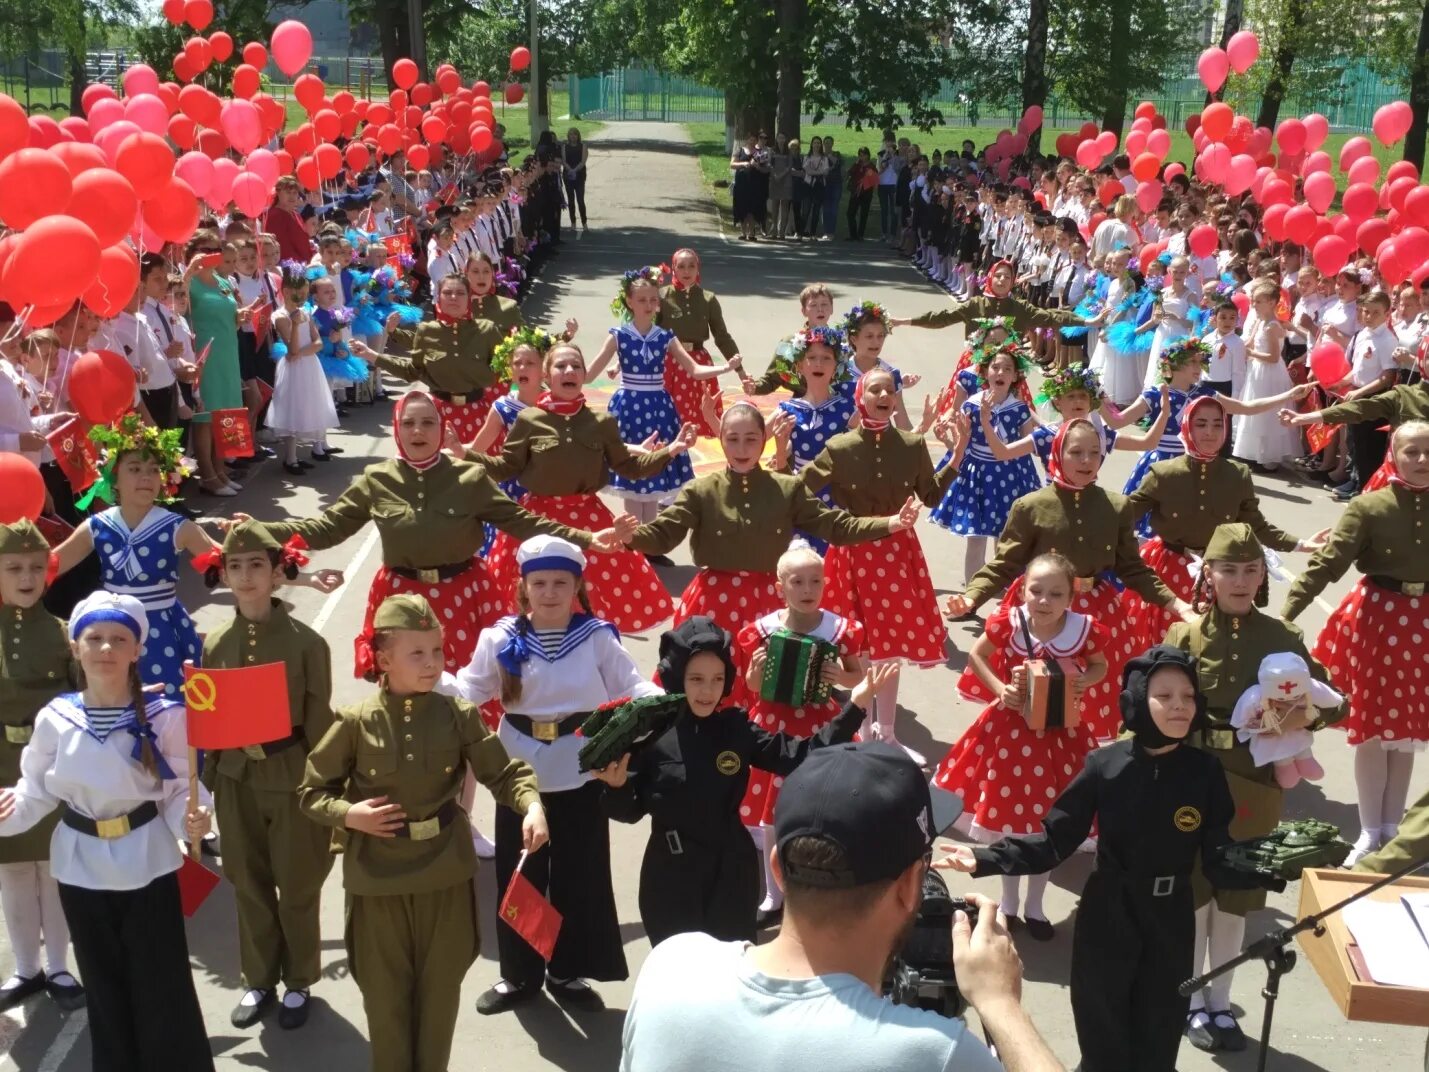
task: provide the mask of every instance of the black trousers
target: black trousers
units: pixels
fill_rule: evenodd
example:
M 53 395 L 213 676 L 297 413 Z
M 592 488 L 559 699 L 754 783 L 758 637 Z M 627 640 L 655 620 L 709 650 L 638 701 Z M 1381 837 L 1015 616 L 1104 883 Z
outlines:
M 1350 457 L 1354 466 L 1354 474 L 1358 487 L 1362 490 L 1384 461 L 1388 443 L 1388 434 L 1378 430 L 1378 421 L 1349 424 L 1346 429 Z
M 628 976 L 612 886 L 608 822 L 600 800 L 603 785 L 594 781 L 574 790 L 540 794 L 550 833 L 550 842 L 527 859 L 521 874 L 563 915 L 561 930 L 549 966 L 522 937 L 506 925 L 498 923 L 497 936 L 501 975 L 506 981 L 521 987 L 539 987 L 547 970 L 556 979 L 582 978 L 600 981 L 625 980 Z M 522 817 L 508 807 L 496 807 L 495 836 L 498 897 L 505 894 L 522 850 Z
M 106 891 L 59 884 L 59 895 L 71 933 L 80 975 L 86 988 L 93 1072 L 212 1072 L 215 1066 L 192 979 L 176 872 L 170 873 L 137 890 Z
M 586 223 L 587 217 L 585 200 L 586 174 L 583 170 L 576 178 L 564 177 L 564 183 L 571 227 L 575 228 L 577 217 L 577 209 L 579 209 L 579 219 L 583 227 Z
M 1135 879 L 1095 871 L 1090 875 L 1079 905 L 1074 932 L 1071 978 L 1071 1001 L 1084 1072 L 1173 1072 L 1189 1008 L 1189 998 L 1178 995 L 1177 986 L 1192 975 L 1195 928 L 1194 903 L 1189 880 L 1177 880 L 1176 888 L 1169 896 L 1153 897 L 1151 879 Z
M 753 842 L 742 826 L 734 825 L 722 845 L 708 845 L 677 837 L 672 841 L 667 830 L 653 827 L 642 862 L 639 890 L 640 918 L 653 947 L 672 935 L 700 930 L 722 941 L 755 940 L 760 883 L 760 864 Z
M 866 228 L 872 200 L 872 190 L 862 188 L 859 192 L 850 194 L 846 210 L 846 220 L 848 227 L 848 237 L 859 240 L 863 239 Z
M 141 390 L 141 396 L 145 406 L 157 426 L 162 429 L 177 428 L 178 418 L 178 397 L 176 385 L 171 384 L 167 387 L 154 390 Z

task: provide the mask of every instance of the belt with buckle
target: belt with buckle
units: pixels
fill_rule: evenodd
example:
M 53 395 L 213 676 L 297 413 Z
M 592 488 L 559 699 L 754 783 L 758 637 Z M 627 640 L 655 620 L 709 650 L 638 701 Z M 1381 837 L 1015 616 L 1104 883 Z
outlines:
M 147 801 L 126 814 L 110 819 L 96 820 L 68 808 L 63 811 L 61 821 L 66 825 L 86 835 L 108 840 L 120 838 L 156 819 L 159 813 L 157 805 L 154 801 Z
M 584 722 L 588 713 L 577 713 L 549 720 L 534 720 L 527 716 L 507 712 L 504 717 L 516 730 L 538 741 L 549 743 L 576 732 Z
M 1409 582 L 1383 576 L 1374 575 L 1367 578 L 1376 586 L 1391 592 L 1412 597 L 1419 597 L 1424 595 L 1429 586 L 1424 582 Z
M 396 837 L 403 837 L 415 841 L 426 841 L 437 837 L 441 830 L 450 824 L 458 809 L 456 804 L 449 800 L 432 816 L 424 820 L 408 821 L 395 831 Z
M 1172 875 L 1158 876 L 1153 878 L 1151 896 L 1156 897 L 1167 897 L 1175 892 L 1178 876 Z
M 1074 585 L 1075 591 L 1079 593 L 1084 593 L 1091 592 L 1096 586 L 1100 579 L 1100 577 L 1096 575 L 1085 577 L 1079 577 L 1075 578 Z
M 448 564 L 430 568 L 388 567 L 390 572 L 411 580 L 426 584 L 433 584 L 462 575 L 472 568 L 472 559 L 464 562 Z
M 28 744 L 33 734 L 33 723 L 23 724 L 5 724 L 4 729 L 4 738 L 7 743 L 22 746 Z
M 299 734 L 295 733 L 278 740 L 255 745 L 243 746 L 239 749 L 249 760 L 261 761 L 286 749 L 300 742 L 304 738 Z
M 668 830 L 663 833 L 669 853 L 674 856 L 684 855 L 684 850 L 683 843 L 679 833 L 675 830 Z
M 1200 747 L 1207 749 L 1230 751 L 1239 746 L 1235 731 L 1227 729 L 1208 729 L 1199 732 Z
M 464 405 L 480 396 L 479 395 L 460 393 L 462 394 L 433 390 L 432 395 L 439 400 L 456 405 Z

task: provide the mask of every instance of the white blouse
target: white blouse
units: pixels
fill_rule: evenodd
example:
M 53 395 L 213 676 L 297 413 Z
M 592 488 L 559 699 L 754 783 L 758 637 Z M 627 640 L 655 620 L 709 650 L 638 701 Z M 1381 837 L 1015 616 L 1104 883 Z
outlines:
M 181 705 L 163 701 L 150 702 L 146 713 L 156 739 L 155 753 L 162 756 L 175 777 L 162 779 L 150 774 L 132 754 L 137 738 L 129 731 L 136 721 L 131 707 L 103 737 L 91 727 L 80 694 L 65 694 L 54 699 L 37 714 L 31 739 L 21 754 L 21 779 L 15 788 L 15 812 L 0 824 L 0 836 L 23 834 L 61 804 L 95 820 L 119 818 L 149 800 L 158 804 L 160 816 L 124 836 L 110 839 L 85 834 L 59 822 L 52 837 L 50 860 L 53 876 L 58 882 L 94 890 L 133 890 L 178 869 L 182 861 L 178 843 L 185 838 L 189 770 L 185 710 Z M 209 803 L 209 792 L 200 786 L 201 803 Z
M 589 712 L 612 700 L 661 694 L 662 688 L 640 675 L 632 657 L 621 645 L 618 633 L 608 622 L 586 616 L 574 618 L 565 643 L 554 659 L 547 658 L 533 632 L 530 639 L 530 653 L 522 668 L 520 699 L 509 705 L 511 711 L 537 721 L 555 721 L 575 713 Z M 548 743 L 535 740 L 503 719 L 497 734 L 511 757 L 526 761 L 535 771 L 541 793 L 558 792 L 579 788 L 592 778 L 578 769 L 578 754 L 586 740 L 571 734 Z M 507 617 L 481 633 L 471 662 L 455 675 L 444 673 L 437 691 L 458 696 L 479 705 L 501 696 L 498 654 L 514 634 L 518 618 Z

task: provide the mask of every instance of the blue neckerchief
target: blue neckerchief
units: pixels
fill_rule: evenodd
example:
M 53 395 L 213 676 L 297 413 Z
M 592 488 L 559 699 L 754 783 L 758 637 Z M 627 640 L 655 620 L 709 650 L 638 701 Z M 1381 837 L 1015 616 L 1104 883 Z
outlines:
M 152 726 L 147 722 L 140 726 L 137 721 L 123 726 L 134 739 L 131 757 L 136 761 L 142 762 L 144 740 L 149 740 L 159 776 L 163 780 L 175 780 L 177 776 L 165 759 L 159 748 L 156 734 Z
M 554 658 L 549 658 L 538 641 L 532 636 L 529 619 L 524 616 L 513 616 L 502 620 L 497 626 L 506 634 L 507 640 L 498 650 L 497 656 L 500 666 L 513 676 L 520 677 L 524 663 L 534 656 L 544 661 L 558 661 L 581 644 L 592 634 L 602 629 L 608 629 L 618 638 L 620 634 L 613 624 L 590 614 L 578 613 L 572 616 L 560 648 Z

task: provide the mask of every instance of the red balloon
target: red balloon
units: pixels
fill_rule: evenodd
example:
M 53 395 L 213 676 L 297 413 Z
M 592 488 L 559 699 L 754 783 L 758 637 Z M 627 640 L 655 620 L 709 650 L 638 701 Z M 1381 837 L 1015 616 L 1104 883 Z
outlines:
M 243 63 L 260 70 L 268 63 L 268 52 L 264 45 L 256 41 L 245 44 L 242 51 Z
M 387 124 L 378 129 L 377 138 L 378 145 L 382 152 L 389 156 L 400 150 L 402 144 L 401 131 L 395 125 Z
M 1332 341 L 1326 340 L 1319 343 L 1312 349 L 1309 358 L 1312 373 L 1318 383 L 1328 386 L 1332 386 L 1344 380 L 1350 371 L 1350 365 L 1342 346 Z
M 328 180 L 335 178 L 342 166 L 342 154 L 335 146 L 328 144 L 318 145 L 313 154 L 313 159 L 321 179 Z
M 1395 240 L 1391 239 L 1382 243 L 1376 254 L 1377 267 L 1382 280 L 1393 287 L 1408 278 L 1409 270 L 1405 264 L 1405 259 L 1399 253 Z
M 223 31 L 218 31 L 208 37 L 212 58 L 219 63 L 227 62 L 233 54 L 234 48 L 234 43 L 231 36 Z
M 1411 226 L 1403 229 L 1394 239 L 1395 247 L 1401 261 L 1408 265 L 1417 265 L 1429 258 L 1429 231 L 1417 226 Z
M 1360 223 L 1356 231 L 1356 241 L 1363 252 L 1371 256 L 1375 256 L 1383 244 L 1390 239 L 1391 229 L 1389 224 L 1386 220 L 1376 218 L 1366 220 Z
M 174 26 L 182 25 L 184 18 L 184 0 L 164 0 L 162 7 L 162 12 L 166 20 Z
M 396 116 L 400 117 L 408 105 L 408 99 L 405 90 L 399 89 L 395 89 L 389 93 L 388 103 Z
M 1219 236 L 1214 226 L 1203 224 L 1193 228 L 1188 236 L 1187 245 L 1191 252 L 1198 258 L 1210 257 L 1216 250 L 1219 244 Z
M 1284 219 L 1284 228 L 1286 236 L 1298 245 L 1307 245 L 1314 236 L 1318 228 L 1319 218 L 1314 209 L 1305 203 L 1289 207 Z
M 482 79 L 473 84 L 472 90 L 477 97 L 486 98 L 490 98 L 490 85 Z M 1095 124 L 1091 124 L 1093 128 L 1093 136 L 1096 131 Z M 1088 136 L 1084 134 L 1083 137 Z
M 180 114 L 171 117 L 168 124 L 168 136 L 181 150 L 187 151 L 195 147 L 197 135 L 197 124 L 187 116 Z
M 40 219 L 63 211 L 70 199 L 72 181 L 70 171 L 64 162 L 49 150 L 25 147 L 0 161 L 0 218 L 11 229 L 23 229 Z
M 184 7 L 184 20 L 197 31 L 202 31 L 210 25 L 214 15 L 213 6 L 210 0 L 185 0 Z
M 1408 193 L 1416 188 L 1418 184 L 1417 179 L 1409 176 L 1402 176 L 1386 184 L 1384 189 L 1387 193 L 1387 199 L 1390 207 L 1402 211 Z
M 108 162 L 100 148 L 96 145 L 77 142 L 62 142 L 50 149 L 50 153 L 63 163 L 73 178 L 86 171 L 96 169 L 108 169 Z
M 406 150 L 406 156 L 407 164 L 412 168 L 418 170 L 427 169 L 429 162 L 429 150 L 426 145 L 419 143 L 413 145 Z
M 271 200 L 269 189 L 261 176 L 251 173 L 245 173 L 238 176 L 234 181 L 231 192 L 231 198 L 240 210 L 253 219 L 260 217 L 267 208 Z
M 1124 187 L 1119 180 L 1108 179 L 1101 184 L 1097 191 L 1098 199 L 1103 206 L 1109 208 L 1121 196 L 1126 192 Z
M 161 186 L 156 195 L 144 201 L 141 210 L 143 222 L 165 242 L 186 242 L 197 230 L 200 210 L 198 200 L 191 187 L 181 179 L 174 177 Z
M 151 134 L 141 132 L 129 136 L 120 145 L 115 157 L 115 167 L 133 186 L 135 192 L 142 201 L 155 195 L 172 175 L 175 159 L 173 152 L 164 139 Z
M 393 64 L 392 73 L 394 83 L 402 90 L 410 89 L 416 82 L 419 76 L 419 71 L 414 61 L 408 58 L 400 58 Z
M 1304 123 L 1300 119 L 1294 118 L 1284 119 L 1280 124 L 1275 135 L 1276 141 L 1282 152 L 1292 155 L 1298 154 L 1305 150 L 1308 137 L 1308 133 Z
M 493 142 L 493 134 L 490 128 L 483 124 L 477 124 L 472 127 L 470 133 L 470 140 L 472 149 L 479 153 L 483 153 L 490 149 Z
M 340 90 L 332 96 L 332 108 L 341 116 L 353 111 L 356 102 L 353 94 L 346 90 Z
M 132 408 L 136 382 L 134 370 L 122 356 L 109 350 L 85 352 L 71 364 L 69 383 L 70 398 L 78 415 L 93 424 L 109 424 L 119 419 Z
M 1276 203 L 1266 209 L 1262 219 L 1262 224 L 1265 234 L 1275 241 L 1285 241 L 1284 221 L 1290 207 L 1283 203 Z
M 225 156 L 229 148 L 228 141 L 221 131 L 212 129 L 207 129 L 200 132 L 196 140 L 195 148 L 216 161 Z
M 321 107 L 325 94 L 325 87 L 323 82 L 317 75 L 309 73 L 299 76 L 293 85 L 293 95 L 308 113 L 313 113 Z
M 1234 113 L 1230 106 L 1218 101 L 1206 106 L 1202 111 L 1200 127 L 1204 130 L 1208 138 L 1214 142 L 1224 141 L 1231 129 L 1234 119 Z
M 83 90 L 81 101 L 84 114 L 88 117 L 99 100 L 110 99 L 117 99 L 117 95 L 113 88 L 103 83 L 92 83 Z
M 130 181 L 117 172 L 102 168 L 94 168 L 86 171 L 75 178 L 68 214 L 88 224 L 101 247 L 106 249 L 123 240 L 128 233 L 138 205 L 138 198 Z
M 222 101 L 214 94 L 200 85 L 188 85 L 179 92 L 179 107 L 183 114 L 205 127 L 216 128 L 221 124 Z
M 312 123 L 317 136 L 325 142 L 335 141 L 341 134 L 341 119 L 337 112 L 324 108 L 315 113 Z
M 510 63 L 510 69 L 517 72 L 525 70 L 529 66 L 531 61 L 531 57 L 529 49 L 524 46 L 518 46 L 511 52 Z
M 316 163 L 311 156 L 305 156 L 295 165 L 295 174 L 301 184 L 306 188 L 312 190 L 319 189 L 321 182 Z
M 1336 233 L 1318 239 L 1313 248 L 1313 260 L 1316 268 L 1325 276 L 1335 276 L 1348 262 L 1349 256 L 1353 252 L 1351 243 Z
M 422 121 L 421 128 L 424 139 L 429 143 L 440 143 L 445 139 L 447 131 L 447 124 L 437 116 L 429 115 Z
M 1070 158 L 1074 156 L 1077 146 L 1077 142 L 1076 135 L 1071 133 L 1063 133 L 1056 138 L 1055 145 L 1056 151 L 1059 157 L 1066 158 Z
M 1343 194 L 1341 203 L 1344 214 L 1357 223 L 1369 219 L 1378 209 L 1379 200 L 1378 195 L 1373 187 L 1367 184 L 1355 184 L 1348 187 Z
M 259 70 L 245 63 L 237 66 L 233 74 L 232 85 L 233 93 L 236 98 L 250 99 L 259 91 L 261 83 Z
M 89 287 L 98 270 L 101 249 L 92 229 L 83 222 L 68 216 L 50 215 L 32 224 L 18 239 L 11 256 L 5 265 L 2 286 L 13 306 L 19 307 L 27 305 L 49 306 L 73 301 Z
M 524 90 L 522 86 L 516 83 L 509 83 L 505 89 L 504 98 L 507 104 L 518 104 L 524 97 Z
M 444 95 L 451 95 L 461 88 L 461 82 L 460 75 L 453 69 L 439 70 L 436 77 L 437 86 Z
M 82 296 L 83 303 L 100 317 L 106 319 L 116 316 L 123 311 L 136 291 L 139 281 L 139 263 L 137 255 L 127 244 L 120 243 L 101 250 L 99 271 L 95 280 Z
M 0 456 L 0 524 L 12 525 L 22 520 L 36 521 L 43 510 L 46 494 L 45 484 L 39 470 L 32 461 L 18 453 L 6 453 Z
M 1429 186 L 1417 186 L 1407 193 L 1403 201 L 1402 212 L 1405 217 L 1416 225 L 1429 228 Z
M 23 107 L 11 97 L 0 93 L 0 158 L 7 157 L 28 144 L 30 136 L 30 129 L 27 115 Z
M 192 69 L 200 73 L 207 69 L 212 61 L 211 49 L 206 39 L 194 35 L 184 44 L 184 53 Z
M 361 172 L 367 167 L 371 160 L 371 154 L 366 144 L 359 142 L 350 142 L 347 147 L 345 153 L 345 159 L 349 167 L 356 172 Z

